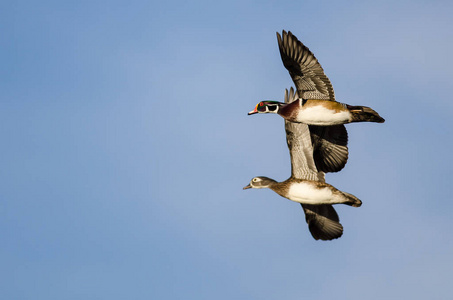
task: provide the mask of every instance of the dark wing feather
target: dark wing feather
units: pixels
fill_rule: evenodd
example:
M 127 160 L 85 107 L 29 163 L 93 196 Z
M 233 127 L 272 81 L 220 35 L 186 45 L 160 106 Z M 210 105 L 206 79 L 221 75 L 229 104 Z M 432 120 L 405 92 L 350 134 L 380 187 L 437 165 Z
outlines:
M 339 219 L 338 215 L 332 205 L 311 205 L 301 204 L 306 216 L 306 221 L 308 225 L 310 231 L 314 239 L 319 240 L 330 240 L 338 238 L 342 236 L 343 232 L 343 226 L 339 223 Z
M 334 91 L 331 82 L 325 74 L 323 69 L 318 61 L 311 51 L 304 45 L 290 32 L 283 31 L 281 36 L 277 33 L 278 44 L 282 60 L 285 67 L 289 72 L 292 79 L 296 86 L 299 96 L 305 99 L 318 99 L 335 101 Z
M 348 159 L 348 149 L 347 145 L 348 141 L 348 135 L 344 125 L 326 126 L 319 126 L 309 125 L 310 132 L 314 150 L 313 155 L 317 170 L 327 173 L 328 172 L 338 172 L 344 167 Z

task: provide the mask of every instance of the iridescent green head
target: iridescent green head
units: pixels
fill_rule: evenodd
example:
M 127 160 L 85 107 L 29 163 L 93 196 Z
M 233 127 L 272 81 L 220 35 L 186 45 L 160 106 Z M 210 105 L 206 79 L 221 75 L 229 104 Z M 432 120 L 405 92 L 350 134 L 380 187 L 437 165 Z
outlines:
M 282 104 L 283 105 L 285 104 L 277 101 L 261 101 L 261 102 L 257 104 L 254 110 L 249 112 L 248 115 L 251 115 L 257 113 L 278 113 L 278 111 Z

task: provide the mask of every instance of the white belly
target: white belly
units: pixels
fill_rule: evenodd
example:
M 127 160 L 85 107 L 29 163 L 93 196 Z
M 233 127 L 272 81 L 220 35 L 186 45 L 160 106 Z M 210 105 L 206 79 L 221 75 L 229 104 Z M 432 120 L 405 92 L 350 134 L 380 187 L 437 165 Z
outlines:
M 298 113 L 296 118 L 297 122 L 299 122 L 311 125 L 317 125 L 321 126 L 332 125 L 344 124 L 350 122 L 350 112 L 346 111 L 340 111 L 340 112 L 326 108 L 320 105 L 318 106 L 313 106 L 301 109 Z
M 288 196 L 287 198 L 293 201 L 305 204 L 327 204 L 332 203 L 334 196 L 332 192 L 328 187 L 318 188 L 310 184 L 305 182 L 299 183 L 293 183 L 290 187 L 288 191 Z

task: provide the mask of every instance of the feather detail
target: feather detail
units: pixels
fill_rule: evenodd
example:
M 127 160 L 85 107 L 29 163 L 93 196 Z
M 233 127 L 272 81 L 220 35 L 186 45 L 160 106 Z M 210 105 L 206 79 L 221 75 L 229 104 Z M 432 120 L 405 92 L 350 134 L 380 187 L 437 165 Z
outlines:
M 311 51 L 290 32 L 283 31 L 281 36 L 278 32 L 277 34 L 278 44 L 283 64 L 289 72 L 291 77 L 295 84 L 300 97 L 304 99 L 318 99 L 335 101 L 335 97 L 333 88 L 331 82 L 325 74 L 323 69 L 318 61 Z
M 302 207 L 305 213 L 306 221 L 308 225 L 310 232 L 315 240 L 329 240 L 336 239 L 342 236 L 343 232 L 343 227 L 339 221 L 338 215 L 332 205 L 313 205 L 301 204 Z

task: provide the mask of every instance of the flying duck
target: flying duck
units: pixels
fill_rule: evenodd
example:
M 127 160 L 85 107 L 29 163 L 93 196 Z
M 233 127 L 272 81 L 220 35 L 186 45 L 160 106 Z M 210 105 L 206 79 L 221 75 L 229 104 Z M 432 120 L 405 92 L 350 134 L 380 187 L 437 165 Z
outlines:
M 346 204 L 355 207 L 361 206 L 362 202 L 358 198 L 351 194 L 339 190 L 329 184 L 325 183 L 324 173 L 317 168 L 314 156 L 314 148 L 319 141 L 313 140 L 311 130 L 308 125 L 301 123 L 296 123 L 285 120 L 286 137 L 291 159 L 291 177 L 283 182 L 278 182 L 270 178 L 262 176 L 255 177 L 242 189 L 257 188 L 269 188 L 281 196 L 293 201 L 301 203 L 312 236 L 317 240 L 331 240 L 341 237 L 344 227 L 340 224 L 338 215 L 331 204 Z M 285 95 L 285 103 L 289 103 L 298 97 L 291 87 L 289 94 L 287 89 Z M 329 140 L 324 140 L 323 143 L 330 143 Z M 318 153 L 322 156 L 323 152 Z
M 257 113 L 277 113 L 288 121 L 323 126 L 327 126 L 357 122 L 373 122 L 382 123 L 385 121 L 379 114 L 369 107 L 361 106 L 353 106 L 346 104 L 336 102 L 333 88 L 329 79 L 325 74 L 323 69 L 318 61 L 311 51 L 290 32 L 283 31 L 281 36 L 277 33 L 278 44 L 283 64 L 288 71 L 296 87 L 298 94 L 301 97 L 290 103 L 283 103 L 276 101 L 263 101 L 257 104 L 254 110 L 249 112 L 249 115 Z

